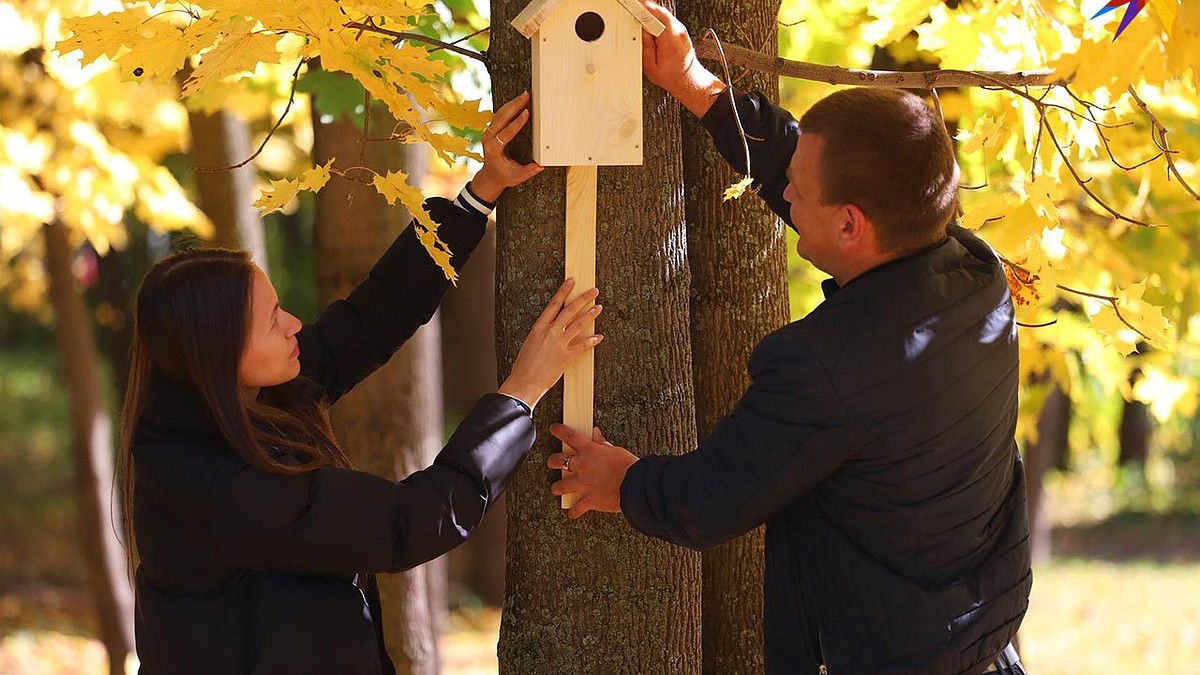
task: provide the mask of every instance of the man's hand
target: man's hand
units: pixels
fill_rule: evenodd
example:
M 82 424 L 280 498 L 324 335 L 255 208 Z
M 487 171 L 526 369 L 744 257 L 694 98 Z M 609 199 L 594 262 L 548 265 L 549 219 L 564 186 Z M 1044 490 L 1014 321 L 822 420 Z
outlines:
M 703 117 L 726 86 L 699 62 L 685 26 L 666 9 L 650 0 L 642 0 L 646 9 L 663 23 L 665 29 L 657 38 L 644 30 L 642 34 L 642 52 L 644 73 L 651 82 L 661 87 L 698 117 Z
M 546 463 L 549 469 L 564 470 L 564 478 L 550 485 L 552 494 L 561 495 L 572 493 L 578 494 L 578 499 L 568 513 L 571 519 L 576 519 L 592 510 L 613 513 L 620 513 L 620 486 L 629 467 L 637 461 L 637 457 L 624 448 L 611 444 L 606 440 L 598 427 L 594 428 L 591 440 L 584 434 L 561 424 L 553 424 L 550 428 L 551 434 L 570 447 L 574 454 L 556 453 L 549 456 Z M 569 459 L 569 465 L 564 469 L 564 461 Z
M 480 198 L 494 203 L 506 188 L 519 185 L 542 171 L 543 167 L 536 163 L 520 164 L 510 158 L 506 152 L 506 146 L 527 124 L 530 114 L 528 109 L 530 94 L 526 91 L 497 110 L 488 129 L 483 133 L 482 144 L 485 164 L 471 181 L 471 188 Z

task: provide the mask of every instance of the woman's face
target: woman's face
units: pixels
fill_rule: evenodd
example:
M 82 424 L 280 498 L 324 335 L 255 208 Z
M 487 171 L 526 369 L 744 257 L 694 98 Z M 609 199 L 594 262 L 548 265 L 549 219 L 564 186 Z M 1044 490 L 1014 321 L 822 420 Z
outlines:
M 238 365 L 238 378 L 239 386 L 250 389 L 279 385 L 297 377 L 300 371 L 298 342 L 295 336 L 302 326 L 298 319 L 280 308 L 276 292 L 265 274 L 258 268 L 254 266 L 247 319 L 248 323 L 246 343 Z

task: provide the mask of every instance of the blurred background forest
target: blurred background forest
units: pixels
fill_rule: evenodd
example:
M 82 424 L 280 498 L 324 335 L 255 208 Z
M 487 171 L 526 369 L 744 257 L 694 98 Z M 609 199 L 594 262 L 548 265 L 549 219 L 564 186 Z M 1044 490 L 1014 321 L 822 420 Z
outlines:
M 1141 102 L 1157 112 L 1121 129 L 1056 118 L 1061 139 L 1045 142 L 1032 104 L 1002 89 L 945 89 L 937 102 L 959 135 L 964 185 L 966 216 L 1015 267 L 1020 320 L 1035 327 L 1021 328 L 1023 375 L 1021 438 L 1035 509 L 1035 586 L 1020 645 L 1031 673 L 1200 673 L 1200 416 L 1196 408 L 1200 298 L 1200 204 L 1179 180 L 1200 184 L 1200 96 L 1197 92 L 1200 28 L 1196 0 L 1154 2 L 1116 42 L 1109 39 L 1117 20 L 1085 22 L 1098 6 L 1047 2 L 980 3 L 840 0 L 821 4 L 784 0 L 778 14 L 779 55 L 802 61 L 875 69 L 1075 67 L 1078 95 L 1117 110 L 1107 113 L 1050 97 L 1113 124 L 1134 117 Z M 348 179 L 316 195 L 305 191 L 264 216 L 250 205 L 270 180 L 295 176 L 339 152 L 402 169 L 426 195 L 454 196 L 477 164 L 443 162 L 422 142 L 386 157 L 358 142 L 364 131 L 396 123 L 364 106 L 365 88 L 345 75 L 310 67 L 293 83 L 291 65 L 269 64 L 180 104 L 178 82 L 131 84 L 91 68 L 85 77 L 50 52 L 47 35 L 60 36 L 59 18 L 114 8 L 113 3 L 17 0 L 0 6 L 0 329 L 0 675 L 106 672 L 114 629 L 98 617 L 97 598 L 91 561 L 106 555 L 84 533 L 110 523 L 109 494 L 88 497 L 88 476 L 108 474 L 129 337 L 131 302 L 142 274 L 154 260 L 176 247 L 208 242 L 254 249 L 288 310 L 307 321 L 365 271 L 373 249 L 408 219 L 401 208 L 373 204 L 369 188 Z M 388 400 L 410 416 L 396 443 L 413 445 L 416 469 L 480 394 L 496 387 L 495 246 L 490 233 L 436 319 L 403 355 L 392 388 L 410 392 Z M 440 643 L 441 673 L 497 672 L 496 638 L 505 581 L 505 519 L 495 512 L 469 543 L 428 570 L 437 588 L 428 638 Z M 410 29 L 478 51 L 488 48 L 488 2 L 441 0 Z M 490 80 L 482 64 L 442 52 L 440 82 L 461 99 L 491 99 Z M 819 303 L 821 274 L 796 257 L 789 230 L 788 291 L 793 319 Z M 779 80 L 782 104 L 798 113 L 830 90 L 830 86 L 785 76 Z M 369 436 L 370 419 L 335 412 L 335 427 L 348 446 Z M 1170 130 L 1176 179 L 1162 165 L 1132 166 L 1163 148 L 1154 135 L 1157 124 Z M 1189 46 L 1175 51 L 1163 36 L 1163 7 L 1179 13 L 1174 39 Z M 735 29 L 721 36 L 728 43 L 769 51 Z M 255 160 L 232 172 L 195 170 L 236 164 L 253 155 Z M 1020 278 L 1021 270 L 1040 272 L 1037 282 Z M 747 73 L 734 65 L 735 85 Z M 1137 102 L 1123 92 L 1136 84 Z M 1074 167 L 1088 180 L 1072 182 Z

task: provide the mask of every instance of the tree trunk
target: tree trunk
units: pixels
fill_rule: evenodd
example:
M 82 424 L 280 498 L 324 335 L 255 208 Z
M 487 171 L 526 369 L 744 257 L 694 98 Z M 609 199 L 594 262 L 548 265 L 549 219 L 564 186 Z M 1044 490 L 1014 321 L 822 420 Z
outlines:
M 495 343 L 495 241 L 489 232 L 473 252 L 470 267 L 461 276 L 455 292 L 448 295 L 441 307 L 444 402 L 448 420 L 462 420 L 480 396 L 497 389 Z M 504 598 L 504 572 L 506 525 L 505 499 L 502 495 L 487 516 L 465 544 L 451 553 L 451 575 L 488 606 L 500 606 Z
M 429 465 L 441 446 L 442 432 L 439 339 L 436 317 L 393 356 L 391 361 L 346 395 L 331 411 L 336 436 L 357 467 L 394 480 Z M 371 267 L 411 218 L 402 208 L 389 206 L 371 187 L 347 180 L 334 179 L 319 193 L 314 235 L 318 257 L 318 285 L 321 307 L 346 296 L 367 274 Z M 401 574 L 378 576 L 382 601 L 385 643 L 400 675 L 435 675 L 439 670 L 437 645 L 440 610 L 445 601 L 432 596 L 445 586 L 435 578 L 444 574 L 444 565 L 436 561 Z M 380 172 L 401 169 L 418 178 L 424 173 L 423 147 L 371 142 L 360 161 L 362 133 L 345 117 L 325 125 L 314 111 L 314 161 L 320 165 L 337 156 L 336 166 L 343 169 L 359 164 Z M 371 123 L 374 129 L 391 129 L 387 116 L 377 109 Z
M 545 457 L 562 447 L 544 431 L 509 490 L 507 583 L 498 654 L 501 674 L 700 673 L 700 608 L 701 570 L 699 554 L 636 533 L 620 515 L 596 514 L 571 522 L 547 488 L 556 475 L 545 469 Z M 596 328 L 607 337 L 596 353 L 595 420 L 609 438 L 636 453 L 676 453 L 693 450 L 696 440 L 688 322 L 689 284 L 679 152 L 679 107 L 656 87 L 645 86 L 645 166 L 599 168 L 597 278 L 606 310 Z M 555 167 L 502 198 L 498 236 L 497 282 L 498 350 L 501 372 L 506 374 L 529 327 L 564 276 L 565 170 Z M 497 0 L 492 6 L 491 59 L 495 101 L 504 102 L 530 86 L 530 43 L 508 25 L 527 0 Z M 563 418 L 561 388 L 556 387 L 537 407 L 538 429 Z M 530 157 L 529 131 L 508 145 L 517 157 Z
M 1027 504 L 1031 536 L 1031 551 L 1033 562 L 1043 562 L 1049 560 L 1052 554 L 1052 524 L 1046 504 L 1043 482 L 1046 472 L 1058 463 L 1058 459 L 1067 452 L 1071 406 L 1070 398 L 1061 387 L 1054 385 L 1047 395 L 1037 419 L 1037 442 L 1027 445 L 1025 456 L 1027 476 Z
M 1119 430 L 1119 445 L 1118 466 L 1132 470 L 1136 477 L 1144 480 L 1145 468 L 1149 453 L 1152 424 L 1148 406 L 1141 401 L 1131 400 L 1124 402 Z M 1131 390 L 1142 377 L 1141 369 L 1135 369 L 1129 378 Z
M 80 531 L 90 583 L 97 610 L 101 639 L 108 653 L 110 675 L 123 675 L 126 657 L 133 649 L 133 595 L 126 574 L 125 557 L 116 533 L 119 516 L 113 509 L 112 490 L 114 474 L 111 418 L 103 400 L 95 346 L 87 308 L 75 284 L 72 268 L 72 250 L 67 229 L 61 223 L 53 222 L 45 226 L 46 263 L 55 318 L 56 344 L 69 395 L 76 486 L 80 507 Z
M 697 429 L 701 439 L 710 433 L 741 397 L 749 383 L 745 368 L 752 349 L 763 336 L 787 323 L 789 316 L 785 236 L 779 220 L 762 201 L 749 195 L 735 202 L 722 203 L 723 190 L 740 178 L 719 155 L 697 117 L 683 113 L 683 162 L 687 211 L 688 257 L 692 280 L 690 312 Z M 703 670 L 712 674 L 762 672 L 763 533 L 762 528 L 703 554 Z M 779 0 L 692 0 L 680 3 L 680 16 L 694 37 L 701 36 L 712 27 L 721 38 L 776 53 Z M 761 90 L 778 103 L 778 77 L 750 72 L 736 83 L 741 91 Z M 708 62 L 709 69 L 724 76 L 719 62 Z
M 240 163 L 251 155 L 249 126 L 246 122 L 223 110 L 212 114 L 193 111 L 189 115 L 190 133 L 189 160 L 197 169 L 195 173 L 200 208 L 213 222 L 215 230 L 214 238 L 208 243 L 214 246 L 250 251 L 254 261 L 264 272 L 268 271 L 262 222 L 254 206 L 255 170 L 253 163 L 227 171 L 205 171 L 206 168 L 228 167 Z

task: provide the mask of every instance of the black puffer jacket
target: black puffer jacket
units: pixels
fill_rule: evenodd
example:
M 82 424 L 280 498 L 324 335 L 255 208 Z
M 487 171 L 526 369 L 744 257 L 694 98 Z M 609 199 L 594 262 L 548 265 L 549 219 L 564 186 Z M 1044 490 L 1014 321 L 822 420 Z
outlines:
M 747 365 L 753 382 L 739 403 L 695 452 L 679 457 L 645 457 L 633 465 L 621 488 L 621 508 L 633 526 L 648 534 L 694 548 L 711 547 L 766 522 L 765 633 L 767 670 L 772 673 L 816 673 L 823 663 L 831 674 L 950 674 L 982 672 L 1013 636 L 1026 610 L 1031 583 L 1024 476 L 1015 441 L 1018 375 L 1015 324 L 1005 276 L 991 250 L 971 233 L 954 226 L 941 245 L 873 269 L 841 287 L 825 281 L 826 301 L 807 316 L 763 338 Z M 754 175 L 764 177 L 760 194 L 786 220 L 782 175 L 797 140 L 796 121 L 758 95 L 736 97 L 751 142 Z M 703 120 L 725 157 L 737 167 L 744 155 L 724 96 Z
M 137 643 L 142 675 L 375 675 L 394 672 L 381 640 L 377 592 L 366 576 L 353 583 L 357 572 L 402 571 L 441 555 L 464 540 L 494 502 L 534 440 L 533 422 L 520 403 L 498 394 L 484 396 L 458 428 L 432 466 L 397 483 L 362 472 L 327 467 L 297 477 L 269 474 L 249 466 L 224 443 L 205 404 L 193 389 L 156 376 L 135 435 L 135 530 L 142 563 L 137 573 Z M 302 376 L 311 379 L 331 404 L 388 359 L 434 313 L 448 284 L 408 227 L 347 300 L 336 302 L 299 334 Z M 467 213 L 444 199 L 426 202 L 460 268 L 485 231 L 484 216 Z

